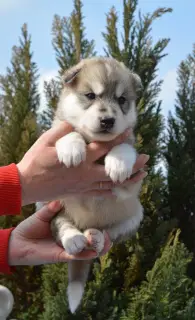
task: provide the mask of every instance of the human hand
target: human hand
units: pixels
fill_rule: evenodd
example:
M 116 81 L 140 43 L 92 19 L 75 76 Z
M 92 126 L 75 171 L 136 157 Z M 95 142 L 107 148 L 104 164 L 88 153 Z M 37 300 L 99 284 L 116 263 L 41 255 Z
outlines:
M 105 194 L 102 195 L 106 195 L 108 198 L 108 196 L 112 197 L 116 196 L 112 193 L 112 189 L 115 187 L 119 186 L 123 187 L 127 185 L 129 185 L 130 181 L 132 183 L 136 183 L 144 179 L 148 174 L 146 170 L 148 168 L 146 164 L 150 158 L 149 155 L 144 154 L 140 154 L 137 158 L 135 163 L 133 167 L 132 174 L 129 178 L 122 183 L 118 183 L 120 182 L 114 184 L 113 182 L 104 182 L 100 183 L 100 192 L 102 189 L 102 194 L 104 190 L 105 190 Z M 97 192 L 91 191 L 91 194 L 97 194 Z M 87 193 L 87 194 L 88 195 L 90 192 Z
M 20 177 L 22 192 L 22 205 L 26 205 L 31 203 L 48 201 L 58 199 L 62 196 L 68 194 L 91 193 L 99 195 L 111 193 L 111 189 L 107 189 L 111 184 L 110 178 L 106 176 L 104 166 L 95 163 L 97 160 L 106 154 L 116 145 L 125 141 L 130 132 L 126 132 L 114 140 L 106 143 L 100 142 L 96 142 L 90 143 L 87 147 L 87 160 L 78 167 L 71 168 L 67 168 L 61 163 L 58 160 L 55 144 L 58 139 L 74 130 L 69 124 L 64 121 L 57 127 L 51 129 L 44 133 L 35 143 L 24 156 L 22 160 L 17 165 Z M 100 188 L 105 181 L 105 184 L 101 191 Z
M 61 208 L 60 202 L 56 201 L 57 202 L 52 202 L 41 209 L 28 218 L 21 222 L 12 232 L 9 240 L 8 253 L 8 262 L 10 266 L 25 265 L 37 265 L 54 263 L 61 262 L 67 262 L 71 260 L 88 260 L 93 259 L 97 257 L 97 252 L 90 250 L 85 250 L 75 256 L 67 254 L 62 247 L 59 246 L 55 241 L 52 236 L 50 227 L 50 223 L 53 217 L 58 213 Z M 104 248 L 101 254 L 102 255 L 107 253 L 111 246 L 111 242 L 110 241 L 107 233 L 105 233 L 105 243 Z

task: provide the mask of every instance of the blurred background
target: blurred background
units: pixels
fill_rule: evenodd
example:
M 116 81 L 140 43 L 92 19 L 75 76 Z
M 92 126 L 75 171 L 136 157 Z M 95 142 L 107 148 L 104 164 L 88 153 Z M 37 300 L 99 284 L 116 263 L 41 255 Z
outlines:
M 77 63 L 80 59 L 96 55 L 111 56 L 125 63 L 127 67 L 139 74 L 143 82 L 143 91 L 138 100 L 138 124 L 136 130 L 136 150 L 150 155 L 149 172 L 142 189 L 141 200 L 145 210 L 144 220 L 138 233 L 130 240 L 113 248 L 110 253 L 96 262 L 90 276 L 83 302 L 76 315 L 71 315 L 67 307 L 66 293 L 67 275 L 66 265 L 62 264 L 38 267 L 18 267 L 13 275 L 9 276 L 0 275 L 0 283 L 11 290 L 15 299 L 14 309 L 10 318 L 60 320 L 66 319 L 111 320 L 195 319 L 195 190 L 195 38 L 194 1 L 166 0 L 59 0 L 55 1 L 21 0 L 0 0 L 0 162 L 2 166 L 13 162 L 17 163 L 38 137 L 40 131 L 48 129 L 51 124 L 53 113 L 56 107 L 61 86 L 60 77 L 67 68 Z M 0 228 L 8 228 L 14 226 L 34 212 L 35 208 L 31 205 L 23 208 L 20 217 L 0 217 Z

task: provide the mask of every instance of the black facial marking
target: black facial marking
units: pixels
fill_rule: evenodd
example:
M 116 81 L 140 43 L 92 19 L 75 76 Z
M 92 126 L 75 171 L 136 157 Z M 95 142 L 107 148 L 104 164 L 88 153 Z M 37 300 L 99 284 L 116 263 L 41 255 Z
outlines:
M 127 114 L 131 106 L 131 104 L 127 101 L 122 105 L 120 105 L 120 107 L 123 113 L 126 114 Z
M 121 96 L 117 98 L 116 96 L 116 99 L 123 113 L 126 114 L 128 113 L 130 106 L 129 102 L 126 98 L 125 96 Z
M 92 92 L 85 94 L 85 96 L 90 100 L 94 100 L 96 97 L 96 95 Z
M 124 105 L 126 101 L 126 98 L 124 96 L 120 96 L 118 99 L 118 102 L 120 106 Z
M 106 108 L 100 108 L 99 111 L 102 112 L 106 112 L 107 111 Z

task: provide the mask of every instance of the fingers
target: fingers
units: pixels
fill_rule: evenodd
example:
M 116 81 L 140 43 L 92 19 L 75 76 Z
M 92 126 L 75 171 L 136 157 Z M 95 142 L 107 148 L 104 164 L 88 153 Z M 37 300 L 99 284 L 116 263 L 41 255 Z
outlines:
M 35 213 L 36 217 L 41 220 L 45 222 L 49 222 L 60 210 L 62 207 L 60 203 L 60 201 L 54 201 L 50 203 L 49 203 Z
M 88 145 L 87 150 L 87 161 L 90 162 L 94 162 L 106 154 L 115 146 L 122 143 L 129 137 L 130 131 L 129 129 L 125 131 L 125 132 L 115 139 L 111 141 L 107 142 L 93 142 Z
M 150 157 L 148 156 L 150 155 L 142 154 L 140 155 L 139 155 L 133 168 L 133 173 L 137 172 L 138 170 L 144 168 L 144 166 L 148 161 Z
M 105 240 L 104 244 L 104 248 L 100 255 L 101 256 L 105 255 L 111 248 L 113 244 L 112 243 L 107 232 L 105 231 L 103 231 L 104 236 Z
M 86 195 L 100 195 L 105 194 L 110 195 L 111 191 L 112 188 L 116 186 L 124 186 L 128 183 L 130 182 L 135 183 L 145 178 L 148 174 L 148 173 L 143 170 L 144 164 L 147 160 L 150 157 L 143 155 L 143 158 L 142 155 L 139 158 L 138 162 L 134 167 L 134 168 L 132 176 L 123 183 L 113 183 L 110 178 L 105 175 L 105 171 L 104 166 L 96 166 L 98 171 L 98 175 L 96 171 L 97 175 L 93 174 L 93 181 L 95 177 L 98 181 L 90 185 L 89 189 L 85 190 Z
M 128 181 L 129 182 L 135 183 L 139 181 L 144 179 L 148 174 L 148 173 L 144 171 L 140 171 L 132 177 L 126 181 L 125 182 L 126 185 Z
M 58 125 L 50 129 L 43 134 L 39 139 L 41 139 L 44 143 L 52 146 L 55 145 L 56 141 L 65 135 L 73 131 L 73 127 L 68 123 L 65 120 Z
M 105 168 L 103 165 L 93 164 L 95 165 L 92 165 L 88 174 L 89 175 L 90 173 L 92 181 L 92 182 L 97 181 L 95 182 L 106 181 L 111 181 L 111 178 L 110 177 L 106 175 Z M 90 180 L 87 178 L 90 178 L 86 175 L 87 180 Z
M 58 256 L 57 261 L 53 261 L 56 262 L 66 262 L 74 260 L 89 260 L 97 258 L 97 252 L 95 251 L 89 250 L 85 250 L 76 255 L 70 255 L 65 252 L 66 251 L 61 251 L 60 255 Z
M 140 171 L 132 178 L 130 178 L 126 180 L 121 184 L 120 182 L 116 183 L 110 182 L 105 182 L 103 181 L 94 183 L 91 187 L 90 185 L 90 190 L 85 190 L 82 195 L 85 196 L 92 196 L 103 197 L 101 196 L 108 198 L 106 197 L 113 198 L 117 196 L 111 192 L 114 187 L 120 186 L 123 187 L 128 185 L 130 183 L 135 183 L 144 179 L 148 174 L 148 173 L 144 171 Z

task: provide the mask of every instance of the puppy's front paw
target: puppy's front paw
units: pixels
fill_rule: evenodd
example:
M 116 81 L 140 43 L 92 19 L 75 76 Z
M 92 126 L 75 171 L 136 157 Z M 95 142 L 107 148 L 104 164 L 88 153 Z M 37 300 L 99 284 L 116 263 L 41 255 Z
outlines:
M 85 161 L 86 157 L 86 146 L 85 142 L 82 137 L 78 133 L 74 132 L 71 133 L 63 137 L 56 142 L 56 148 L 59 161 L 65 164 L 67 168 L 71 167 L 72 166 L 77 166 L 83 161 Z
M 102 232 L 96 229 L 90 228 L 92 229 L 89 229 L 85 230 L 84 234 L 88 241 L 89 246 L 99 254 L 103 250 L 104 246 L 104 240 L 105 242 L 104 236 Z
M 87 245 L 87 239 L 83 234 L 78 231 L 78 232 L 75 230 L 67 230 L 61 240 L 62 245 L 67 253 L 71 255 L 74 255 L 80 253 Z
M 132 172 L 133 166 L 136 160 L 136 153 L 134 149 L 130 146 L 126 144 L 122 144 L 120 145 L 115 147 L 109 152 L 105 158 L 105 166 L 106 174 L 111 178 L 113 182 L 117 182 L 118 181 L 122 183 L 124 181 L 131 176 Z
M 128 178 L 131 176 L 132 170 L 132 166 L 129 165 L 125 160 L 121 159 L 115 159 L 111 156 L 107 156 L 105 160 L 105 167 L 106 173 L 112 180 L 112 181 L 116 183 L 118 181 L 122 183 L 123 182 Z

